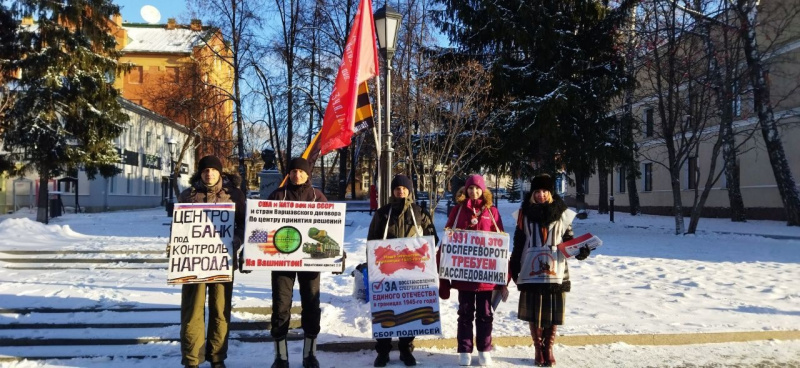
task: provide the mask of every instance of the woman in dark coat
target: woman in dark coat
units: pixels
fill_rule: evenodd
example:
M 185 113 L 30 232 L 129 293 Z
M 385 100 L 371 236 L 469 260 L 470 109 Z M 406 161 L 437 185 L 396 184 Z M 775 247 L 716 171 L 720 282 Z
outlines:
M 518 318 L 528 322 L 535 347 L 535 362 L 537 366 L 553 366 L 556 362 L 552 350 L 556 335 L 556 325 L 562 325 L 564 320 L 566 292 L 570 291 L 570 282 L 566 259 L 557 249 L 557 245 L 573 238 L 572 223 L 576 213 L 568 208 L 560 197 L 554 193 L 554 182 L 549 175 L 540 175 L 532 179 L 531 192 L 522 204 L 517 221 L 513 242 L 513 247 L 510 263 L 511 274 L 520 291 Z M 585 246 L 576 258 L 583 261 L 591 252 Z
M 392 193 L 389 203 L 378 209 L 372 219 L 367 236 L 367 240 L 400 238 L 433 235 L 438 243 L 438 237 L 430 215 L 414 202 L 413 197 L 410 193 L 413 187 L 412 181 L 404 175 L 396 175 L 391 183 Z M 414 336 L 410 337 L 400 337 L 398 345 L 400 352 L 400 358 L 406 366 L 416 366 L 416 361 L 412 353 L 414 348 L 413 344 Z M 389 353 L 392 347 L 390 338 L 378 338 L 375 349 L 378 354 L 374 362 L 374 367 L 385 367 L 389 360 Z

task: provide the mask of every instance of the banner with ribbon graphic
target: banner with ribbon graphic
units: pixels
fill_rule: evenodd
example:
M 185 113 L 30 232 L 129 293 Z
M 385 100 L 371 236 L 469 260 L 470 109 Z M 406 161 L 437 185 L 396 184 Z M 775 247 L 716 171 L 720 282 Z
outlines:
M 373 338 L 408 337 L 422 335 L 441 335 L 441 330 L 437 271 L 435 257 L 435 242 L 433 236 L 404 238 L 367 241 L 367 258 L 370 286 L 370 298 Z

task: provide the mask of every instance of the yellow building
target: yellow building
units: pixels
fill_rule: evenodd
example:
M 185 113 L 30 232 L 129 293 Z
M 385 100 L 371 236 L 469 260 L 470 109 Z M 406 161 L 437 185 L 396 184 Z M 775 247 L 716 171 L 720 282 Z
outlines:
M 638 65 L 637 85 L 632 106 L 633 115 L 640 124 L 635 138 L 638 146 L 639 169 L 641 176 L 636 183 L 641 210 L 645 214 L 672 215 L 674 201 L 671 176 L 668 167 L 668 154 L 664 141 L 662 116 L 672 117 L 689 128 L 694 118 L 695 125 L 702 121 L 702 128 L 695 130 L 676 130 L 672 138 L 678 141 L 688 141 L 697 136 L 697 144 L 684 154 L 679 176 L 680 196 L 685 216 L 692 209 L 696 193 L 702 192 L 709 174 L 721 176 L 711 188 L 702 213 L 704 217 L 730 217 L 730 203 L 725 175 L 720 173 L 724 161 L 721 152 L 716 158 L 714 172 L 710 171 L 714 147 L 719 131 L 719 118 L 715 100 L 710 98 L 701 103 L 690 103 L 694 95 L 689 90 L 688 77 L 671 85 L 672 93 L 681 98 L 673 98 L 672 109 L 664 108 L 664 115 L 660 114 L 657 79 L 652 67 Z M 800 97 L 796 92 L 800 84 L 800 17 L 787 18 L 780 10 L 784 0 L 763 2 L 759 9 L 759 25 L 756 29 L 760 47 L 772 44 L 771 51 L 766 59 L 767 71 L 765 75 L 771 90 L 771 101 L 788 164 L 797 185 L 800 172 L 800 145 L 795 144 L 800 138 Z M 732 90 L 743 90 L 731 100 L 733 128 L 738 149 L 736 163 L 745 211 L 749 219 L 786 220 L 786 215 L 754 109 L 752 88 L 747 73 L 733 85 Z M 599 193 L 599 179 L 597 173 L 586 181 L 585 200 L 589 208 L 597 208 L 602 195 L 613 195 L 617 211 L 629 211 L 629 198 L 625 180 L 626 172 L 617 166 L 608 177 L 613 184 L 608 193 Z M 675 48 L 686 60 L 704 61 L 703 44 L 696 37 L 684 36 Z M 576 187 L 565 186 L 566 198 L 573 203 L 576 196 Z M 719 42 L 720 28 L 717 24 L 711 35 Z M 644 55 L 638 63 L 647 65 L 649 55 Z M 696 117 L 701 108 L 711 112 Z M 739 70 L 745 70 L 744 58 Z M 660 77 L 663 87 L 665 77 Z M 622 107 L 614 113 L 621 113 Z
M 233 155 L 233 103 L 231 98 L 233 87 L 233 70 L 230 64 L 231 52 L 218 29 L 202 25 L 200 20 L 192 20 L 191 25 L 180 25 L 172 18 L 165 24 L 123 23 L 121 16 L 115 16 L 113 27 L 118 43 L 118 47 L 122 52 L 121 63 L 129 63 L 131 69 L 116 78 L 115 84 L 124 98 L 162 115 L 200 133 L 203 141 L 198 147 L 197 156 L 213 154 L 225 160 Z M 196 154 L 187 150 L 186 154 Z M 187 148 L 194 147 L 187 143 Z

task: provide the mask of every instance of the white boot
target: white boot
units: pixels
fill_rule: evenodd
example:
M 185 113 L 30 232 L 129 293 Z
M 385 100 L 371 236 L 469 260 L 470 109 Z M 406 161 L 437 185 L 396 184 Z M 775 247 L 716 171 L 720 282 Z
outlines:
M 479 352 L 479 358 L 478 356 L 479 365 L 482 366 L 488 366 L 492 364 L 492 362 L 491 353 L 487 351 L 488 352 Z
M 471 364 L 471 354 L 469 353 L 460 353 L 459 356 L 459 365 L 462 366 L 470 366 Z

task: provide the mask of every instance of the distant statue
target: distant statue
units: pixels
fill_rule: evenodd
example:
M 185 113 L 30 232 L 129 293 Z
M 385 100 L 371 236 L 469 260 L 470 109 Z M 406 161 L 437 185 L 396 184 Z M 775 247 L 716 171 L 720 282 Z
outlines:
M 264 163 L 263 170 L 277 170 L 277 166 L 275 162 L 275 151 L 271 149 L 267 148 L 261 151 L 261 157 Z

